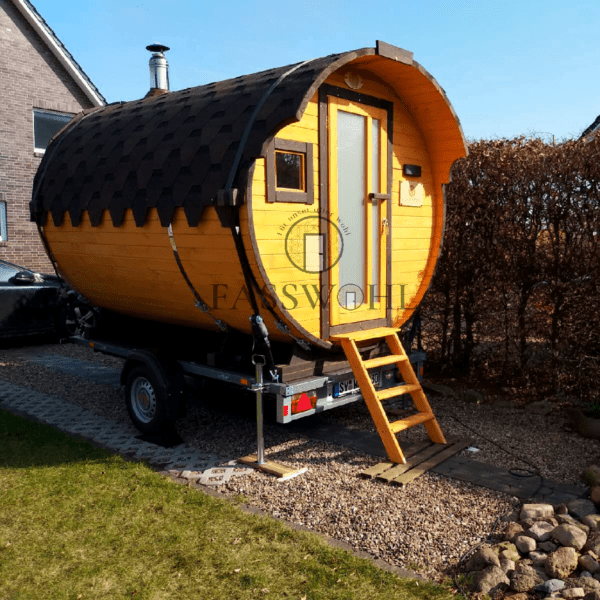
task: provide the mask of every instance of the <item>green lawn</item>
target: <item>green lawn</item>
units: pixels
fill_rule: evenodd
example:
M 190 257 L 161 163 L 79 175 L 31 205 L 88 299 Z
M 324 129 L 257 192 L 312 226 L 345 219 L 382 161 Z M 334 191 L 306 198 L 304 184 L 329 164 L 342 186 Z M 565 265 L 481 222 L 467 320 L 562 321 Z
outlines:
M 50 428 L 0 410 L 0 599 L 174 599 L 231 599 L 242 598 L 344 599 L 449 598 L 456 597 L 443 588 L 398 578 L 342 550 L 331 548 L 317 536 L 295 531 L 274 520 L 246 514 L 229 501 L 212 498 L 193 488 L 182 486 L 138 463 L 132 463 Z

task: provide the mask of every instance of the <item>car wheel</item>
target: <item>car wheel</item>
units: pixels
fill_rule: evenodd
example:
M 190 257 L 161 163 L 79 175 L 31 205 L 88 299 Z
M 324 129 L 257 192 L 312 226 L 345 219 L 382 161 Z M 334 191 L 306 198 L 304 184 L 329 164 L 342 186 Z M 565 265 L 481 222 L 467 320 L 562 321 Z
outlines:
M 68 305 L 65 320 L 65 327 L 66 331 L 69 336 L 77 336 L 88 337 L 97 325 L 97 315 L 95 310 L 90 306 L 78 303 Z

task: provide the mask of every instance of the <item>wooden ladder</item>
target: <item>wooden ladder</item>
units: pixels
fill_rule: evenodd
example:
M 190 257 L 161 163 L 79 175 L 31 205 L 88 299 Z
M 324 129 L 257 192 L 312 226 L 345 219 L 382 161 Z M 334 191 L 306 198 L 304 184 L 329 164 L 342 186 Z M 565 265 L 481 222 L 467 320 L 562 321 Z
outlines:
M 437 421 L 408 357 L 398 337 L 398 329 L 383 327 L 368 330 L 332 335 L 330 340 L 340 342 L 348 360 L 389 458 L 392 462 L 405 464 L 406 460 L 396 437 L 396 433 L 420 424 L 424 424 L 430 438 L 435 443 L 446 444 L 446 440 Z M 406 393 L 410 394 L 418 413 L 393 422 L 389 422 L 381 401 L 400 396 Z M 400 375 L 404 381 L 403 385 L 376 391 L 367 370 L 392 364 L 396 364 Z M 358 342 L 385 339 L 392 354 L 364 360 L 359 353 Z

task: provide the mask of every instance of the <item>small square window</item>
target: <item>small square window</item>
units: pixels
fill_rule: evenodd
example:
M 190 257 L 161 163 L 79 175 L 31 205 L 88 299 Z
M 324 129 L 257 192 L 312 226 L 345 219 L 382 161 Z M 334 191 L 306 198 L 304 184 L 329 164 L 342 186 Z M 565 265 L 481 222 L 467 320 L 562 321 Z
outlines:
M 286 152 L 278 150 L 275 153 L 276 179 L 276 187 L 279 189 L 288 189 L 301 191 L 305 191 L 305 167 L 304 163 L 305 155 L 301 153 Z
M 74 115 L 63 114 L 38 110 L 34 110 L 34 150 L 37 152 L 44 152 L 48 146 L 52 137 L 66 125 L 72 119 Z
M 7 205 L 5 201 L 0 201 L 0 242 L 7 242 Z
M 314 181 L 313 144 L 292 140 L 286 140 L 275 138 L 268 148 L 266 160 L 267 180 L 267 202 L 301 203 L 314 204 Z

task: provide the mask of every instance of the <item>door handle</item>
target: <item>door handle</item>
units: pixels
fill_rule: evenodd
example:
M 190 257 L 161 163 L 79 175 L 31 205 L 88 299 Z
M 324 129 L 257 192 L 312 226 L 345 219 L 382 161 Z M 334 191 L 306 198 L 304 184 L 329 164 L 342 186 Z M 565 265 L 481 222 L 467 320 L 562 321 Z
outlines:
M 390 195 L 388 194 L 374 193 L 370 193 L 369 196 L 370 200 L 378 200 L 382 201 L 386 200 L 390 200 Z

